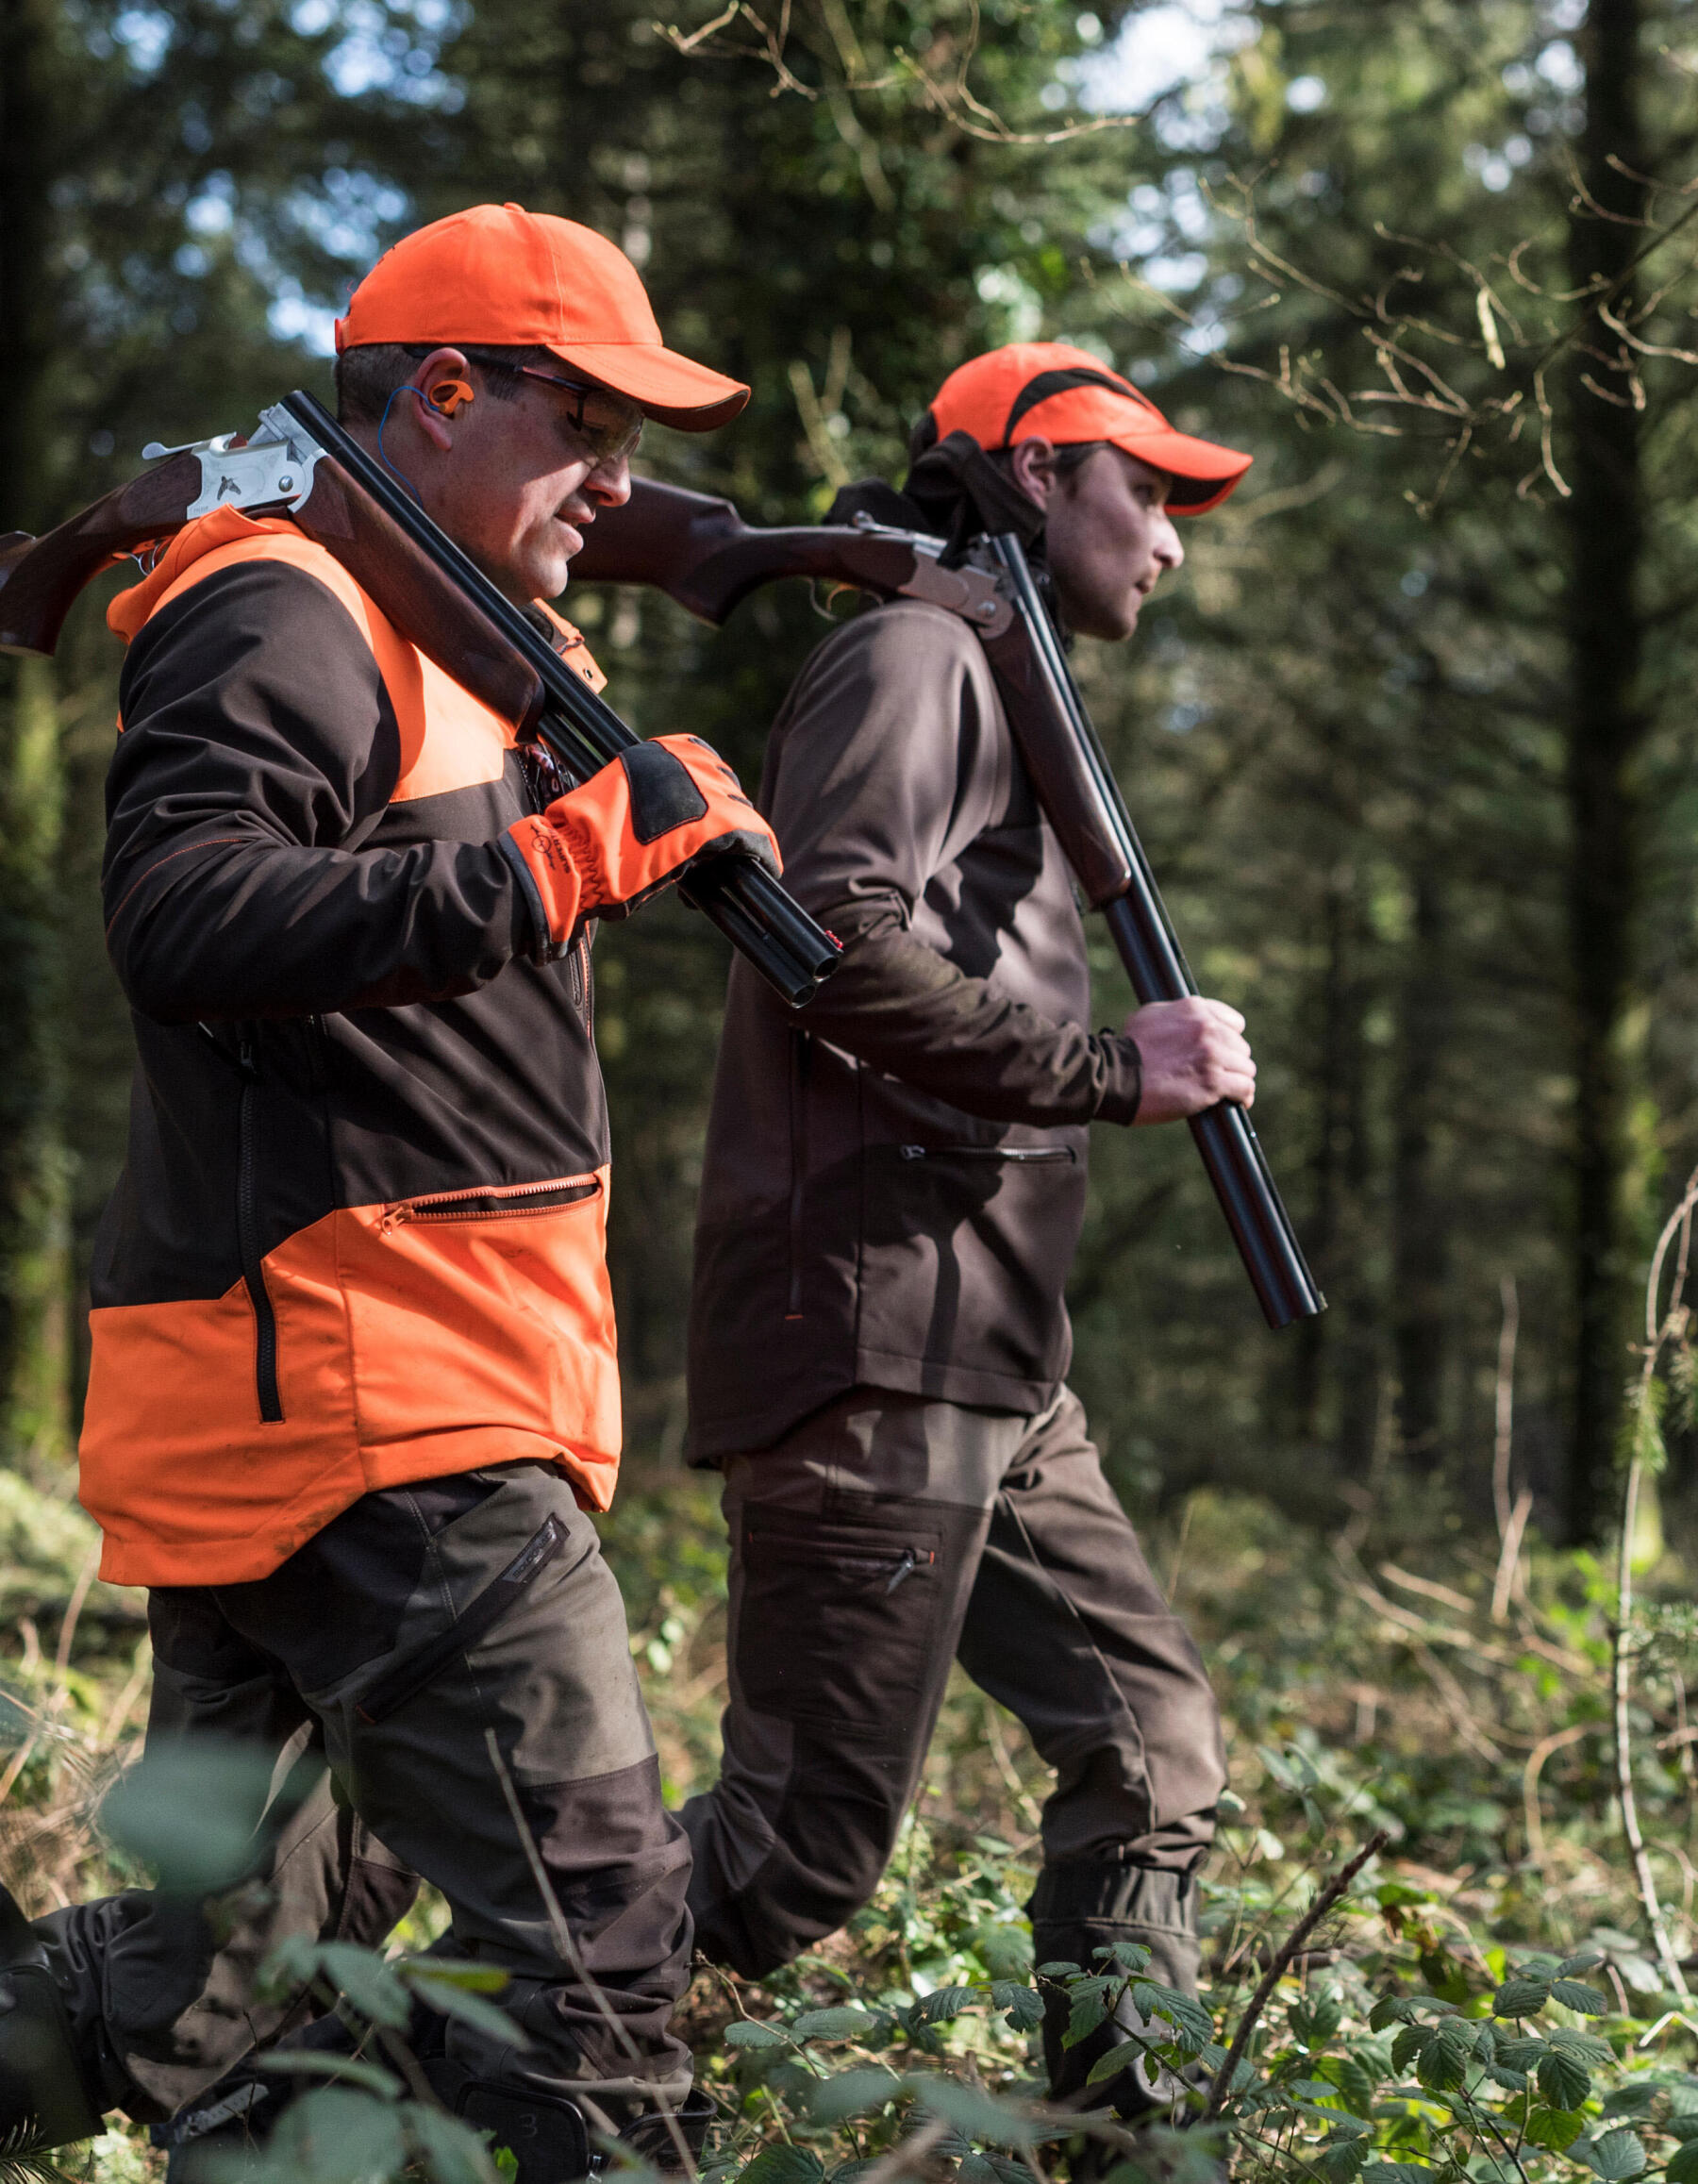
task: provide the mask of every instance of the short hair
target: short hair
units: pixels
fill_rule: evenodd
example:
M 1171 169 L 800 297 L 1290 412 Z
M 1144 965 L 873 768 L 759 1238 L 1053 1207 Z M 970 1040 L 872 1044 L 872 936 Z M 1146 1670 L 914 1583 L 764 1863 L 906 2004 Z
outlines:
M 358 345 L 341 352 L 334 366 L 338 422 L 379 424 L 397 389 L 409 382 L 418 363 L 441 346 L 458 346 L 495 399 L 511 402 L 522 390 L 522 367 L 559 371 L 561 359 L 542 346 L 492 346 L 437 342 L 409 344 L 375 343 Z
M 1096 454 L 1115 443 L 1100 441 L 1055 443 L 1053 447 L 1054 466 L 1057 477 L 1065 479 L 1071 476 Z M 1014 448 L 1010 446 L 990 451 L 990 459 L 1011 477 Z

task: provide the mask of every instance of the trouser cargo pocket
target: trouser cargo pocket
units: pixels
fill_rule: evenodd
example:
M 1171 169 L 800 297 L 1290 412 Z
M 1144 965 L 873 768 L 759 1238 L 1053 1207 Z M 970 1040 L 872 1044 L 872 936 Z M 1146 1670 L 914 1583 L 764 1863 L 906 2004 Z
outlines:
M 924 1697 L 930 1678 L 932 1642 L 942 1600 L 940 1528 L 905 1524 L 898 1526 L 812 1518 L 802 1512 L 757 1506 L 744 1508 L 738 1529 L 742 1571 L 734 1655 L 743 1698 L 752 1708 L 793 1721 L 815 1723 L 859 1734 L 875 1733 L 907 1717 Z
M 465 1655 L 509 1611 L 542 1571 L 557 1559 L 567 1543 L 567 1528 L 560 1519 L 551 1514 L 507 1567 L 485 1587 L 438 1637 L 375 1681 L 354 1709 L 361 1722 L 375 1726 L 431 1684 L 451 1660 Z

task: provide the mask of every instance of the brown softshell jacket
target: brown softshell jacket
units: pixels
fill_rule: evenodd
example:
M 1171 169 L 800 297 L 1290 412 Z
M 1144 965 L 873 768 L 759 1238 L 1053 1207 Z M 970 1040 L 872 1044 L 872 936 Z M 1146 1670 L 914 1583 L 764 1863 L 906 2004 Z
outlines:
M 788 1014 L 739 961 L 733 968 L 715 1082 L 696 1242 L 690 1347 L 691 1457 L 703 1464 L 771 1445 L 809 1412 L 859 1384 L 1021 1412 L 1040 1410 L 1068 1369 L 1072 1335 L 1061 1295 L 1084 1216 L 1088 1122 L 1132 1120 L 1139 1099 L 1139 1056 L 1130 1039 L 1085 1029 L 1090 1003 L 1084 936 L 1068 870 L 1019 761 L 982 648 L 970 629 L 941 608 L 898 601 L 862 613 L 818 647 L 774 725 L 759 801 L 784 845 L 786 886 L 846 943 L 842 966 L 805 1012 Z

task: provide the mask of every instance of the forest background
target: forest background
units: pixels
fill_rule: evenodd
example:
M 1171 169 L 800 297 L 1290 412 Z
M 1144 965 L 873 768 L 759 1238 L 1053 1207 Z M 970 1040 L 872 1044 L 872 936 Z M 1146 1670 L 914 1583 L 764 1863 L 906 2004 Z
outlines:
M 1184 1131 L 1096 1133 L 1090 1221 L 1072 1287 L 1080 1387 L 1113 1476 L 1201 1630 L 1226 1703 L 1241 1815 L 1211 1912 L 1218 1998 L 1313 1890 L 1318 1862 L 1386 1825 L 1400 1861 L 1333 1962 L 1380 2148 L 1440 2161 L 1444 2130 L 1419 2103 L 1373 2107 L 1373 1980 L 1481 2011 L 1514 1952 L 1604 1939 L 1623 2069 L 1693 1933 L 1695 1780 L 1687 1711 L 1698 1443 L 1681 1327 L 1670 1392 L 1633 1399 L 1650 1249 L 1698 1149 L 1698 777 L 1690 719 L 1698 534 L 1698 0 L 0 0 L 0 523 L 40 532 L 139 468 L 139 448 L 240 427 L 291 385 L 327 392 L 329 324 L 352 283 L 396 234 L 467 202 L 509 198 L 596 225 L 641 263 L 669 339 L 755 387 L 743 419 L 703 442 L 651 430 L 641 465 L 774 523 L 816 516 L 849 477 L 902 475 L 907 430 L 949 368 L 997 341 L 1075 341 L 1132 375 L 1182 425 L 1249 449 L 1257 464 L 1226 509 L 1182 529 L 1189 558 L 1124 649 L 1079 646 L 1075 663 L 1202 985 L 1245 1010 L 1262 1068 L 1257 1123 L 1332 1309 L 1278 1338 L 1265 1332 Z M 122 1157 L 131 1037 L 102 943 L 97 881 L 119 658 L 100 610 L 126 571 L 91 591 L 54 662 L 0 659 L 0 1592 L 18 1629 L 1 1680 L 18 1712 L 0 1846 L 43 1905 L 106 1877 L 92 1823 L 146 1691 L 133 1600 L 96 1585 L 74 1496 L 92 1232 Z M 612 1239 L 632 1478 L 608 1527 L 674 1791 L 712 1773 L 721 1567 L 709 1484 L 682 1472 L 682 1339 L 695 1188 L 725 960 L 716 935 L 670 902 L 599 938 L 597 1019 L 615 1128 Z M 990 1704 L 957 1688 L 900 1882 L 849 1960 L 871 1996 L 994 1972 L 973 1932 L 1014 1918 L 1040 1776 Z M 765 728 L 823 622 L 801 588 L 762 593 L 712 634 L 649 592 L 569 591 L 623 710 L 646 733 L 694 728 L 757 777 Z M 1658 1967 L 1619 1841 L 1611 1720 L 1628 1725 L 1675 1937 Z M 1621 1451 L 1653 1460 L 1629 1558 L 1665 1605 L 1627 1619 L 1596 1551 L 1617 1522 Z M 1541 2142 L 1608 2176 L 1608 2120 L 1575 2097 Z M 1611 1717 L 1611 1634 L 1627 1630 L 1641 1681 Z M 1301 1994 L 1279 2020 L 1290 2078 L 1316 2035 Z M 1099 1021 L 1118 1021 L 1130 997 L 1096 938 Z
M 1185 1133 L 1097 1134 L 1090 1223 L 1073 1285 L 1080 1385 L 1122 1488 L 1146 1504 L 1208 1483 L 1248 1486 L 1315 1520 L 1381 1475 L 1446 1480 L 1465 1509 L 1486 1508 L 1505 1300 L 1518 1320 L 1513 1461 L 1547 1536 L 1587 1540 L 1603 1523 L 1635 1289 L 1662 1206 L 1694 1149 L 1698 968 L 1691 756 L 1693 209 L 1698 13 L 1686 0 L 1214 0 L 1086 10 L 1066 0 L 813 0 L 656 22 L 650 0 L 6 0 L 0 10 L 1 515 L 39 531 L 138 467 L 139 447 L 237 427 L 289 384 L 326 389 L 329 318 L 377 250 L 407 227 L 470 201 L 512 198 L 596 225 L 641 261 L 671 338 L 755 386 L 745 417 L 704 442 L 655 430 L 641 458 L 658 475 L 732 494 L 752 520 L 807 517 L 853 475 L 901 475 L 906 430 L 949 368 L 1010 337 L 1078 341 L 1131 374 L 1179 419 L 1254 452 L 1249 481 L 1223 514 L 1184 527 L 1190 564 L 1157 596 L 1131 648 L 1080 647 L 1079 668 L 1203 985 L 1245 1009 L 1263 1068 L 1258 1123 L 1332 1310 L 1275 1341 L 1263 1332 Z M 94 1222 L 121 1159 L 130 1039 L 102 945 L 95 887 L 118 655 L 99 615 L 115 579 L 84 603 L 55 664 L 0 662 L 0 1393 L 8 1447 L 57 1463 L 74 1447 L 86 1355 L 86 1269 Z M 676 1459 L 690 1229 L 724 963 L 717 938 L 672 905 L 601 939 L 599 1024 L 617 1135 L 612 1247 L 633 1453 Z M 698 728 L 754 777 L 767 723 L 822 624 L 797 587 L 754 600 L 717 636 L 641 592 L 570 597 L 641 728 Z M 1101 1018 L 1129 998 L 1102 947 Z M 1683 1441 L 1669 1483 L 1678 1499 L 1694 1468 Z

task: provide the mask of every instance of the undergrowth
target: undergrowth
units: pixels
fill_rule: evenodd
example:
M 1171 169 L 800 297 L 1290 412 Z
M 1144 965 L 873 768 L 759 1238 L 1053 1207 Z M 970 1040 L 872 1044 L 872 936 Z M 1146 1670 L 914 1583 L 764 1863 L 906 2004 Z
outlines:
M 1383 1492 L 1331 1540 L 1297 1531 L 1265 1503 L 1205 1492 L 1152 1529 L 1152 1559 L 1203 1642 L 1227 1717 L 1233 1791 L 1204 1885 L 1206 1960 L 1201 2006 L 1148 1985 L 1138 1951 L 1082 1967 L 1033 1966 L 1023 1907 L 1034 1879 L 1043 1776 L 1016 1726 L 957 1675 L 919 1797 L 880 1894 L 841 1935 L 763 1987 L 700 1969 L 682 2017 L 719 2111 L 706 2174 L 757 2184 L 957 2174 L 965 2184 L 1018 2184 L 1069 2172 L 1080 2119 L 1044 2112 L 1037 2034 L 1045 1987 L 1070 1987 L 1074 2033 L 1090 2031 L 1126 1986 L 1152 2024 L 1151 2060 L 1187 2075 L 1191 2127 L 1129 2137 L 1107 2119 L 1090 2126 L 1125 2174 L 1203 2184 L 1225 2153 L 1239 2176 L 1334 2184 L 1530 2184 L 1655 2176 L 1698 2184 L 1698 2021 L 1656 1955 L 1621 1836 L 1610 1720 L 1615 1574 L 1599 1559 L 1525 1543 L 1506 1569 L 1496 1540 Z M 95 1824 L 99 1803 L 137 1749 L 146 1664 L 126 1594 L 87 1596 L 86 1533 L 73 1509 L 10 1478 L 7 1512 L 15 1538 L 36 1493 L 54 1552 L 5 1573 L 6 1589 L 31 1610 L 3 1672 L 8 1745 L 0 1859 L 35 1909 L 146 1876 Z M 321 1951 L 318 1975 L 373 2031 L 353 2079 L 304 2100 L 275 2177 L 369 2184 L 410 2172 L 457 2184 L 495 2176 L 480 2145 L 418 2103 L 393 2048 L 410 1991 L 451 2009 L 489 2008 L 488 1979 L 406 1962 L 442 1930 L 442 1907 L 428 1897 L 397 1937 L 391 1961 Z M 674 1800 L 711 1777 L 724 1687 L 722 1561 L 710 1487 L 674 1471 L 631 1481 L 608 1529 Z M 1677 1555 L 1640 1572 L 1628 1712 L 1634 1797 L 1668 1918 L 1672 1960 L 1685 1959 L 1694 1927 L 1693 1774 L 1685 1676 L 1693 1637 Z M 117 2129 L 64 2168 L 108 2184 L 158 2177 L 162 2161 L 140 2135 Z M 1383 1837 L 1293 1957 L 1290 1939 L 1325 1884 Z

